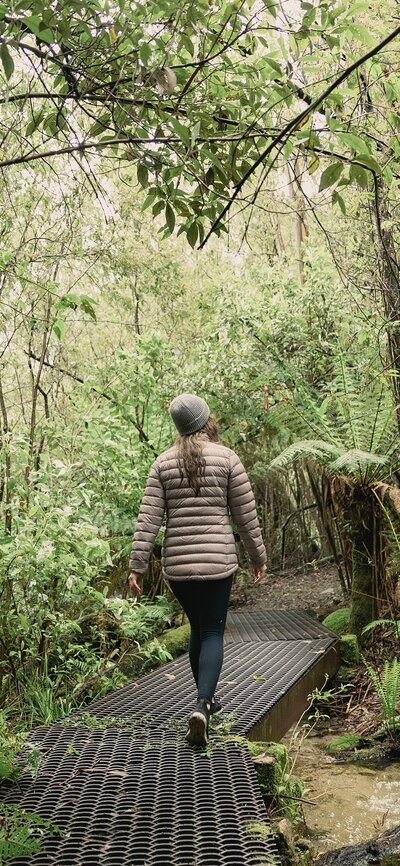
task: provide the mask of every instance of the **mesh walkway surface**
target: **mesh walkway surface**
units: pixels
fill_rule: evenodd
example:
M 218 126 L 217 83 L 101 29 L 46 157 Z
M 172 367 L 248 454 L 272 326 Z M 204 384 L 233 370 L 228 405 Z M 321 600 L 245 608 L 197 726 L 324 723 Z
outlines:
M 0 787 L 0 799 L 53 821 L 65 835 L 44 836 L 41 851 L 33 855 L 13 858 L 10 866 L 279 866 L 280 862 L 273 836 L 268 834 L 268 823 L 256 773 L 246 748 L 239 742 L 221 742 L 211 735 L 209 748 L 203 751 L 184 742 L 185 721 L 194 701 L 194 690 L 187 654 L 123 688 L 87 706 L 84 711 L 91 714 L 93 727 L 83 727 L 79 714 L 34 731 L 29 739 L 43 754 L 37 778 L 25 773 L 19 782 Z M 224 713 L 234 714 L 232 733 L 246 735 L 315 664 L 331 648 L 336 636 L 301 611 L 230 612 L 225 637 L 225 659 L 219 690 Z

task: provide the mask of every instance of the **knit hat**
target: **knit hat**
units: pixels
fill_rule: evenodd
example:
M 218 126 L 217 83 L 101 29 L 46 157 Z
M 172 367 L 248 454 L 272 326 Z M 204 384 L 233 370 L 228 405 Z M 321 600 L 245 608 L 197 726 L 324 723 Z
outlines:
M 187 435 L 196 432 L 205 425 L 210 415 L 210 410 L 205 400 L 193 394 L 184 393 L 177 396 L 170 404 L 169 411 L 172 419 L 178 431 L 182 435 Z

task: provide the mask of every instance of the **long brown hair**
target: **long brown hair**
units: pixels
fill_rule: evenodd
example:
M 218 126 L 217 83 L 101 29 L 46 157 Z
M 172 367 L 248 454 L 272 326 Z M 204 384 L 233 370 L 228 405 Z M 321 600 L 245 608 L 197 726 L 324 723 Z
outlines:
M 204 479 L 206 462 L 203 453 L 203 446 L 205 439 L 215 442 L 220 442 L 217 424 L 211 415 L 203 427 L 191 434 L 183 435 L 179 435 L 176 440 L 176 444 L 181 478 L 183 484 L 186 475 L 187 480 L 190 487 L 194 488 L 196 495 L 200 492 L 201 482 L 202 476 Z

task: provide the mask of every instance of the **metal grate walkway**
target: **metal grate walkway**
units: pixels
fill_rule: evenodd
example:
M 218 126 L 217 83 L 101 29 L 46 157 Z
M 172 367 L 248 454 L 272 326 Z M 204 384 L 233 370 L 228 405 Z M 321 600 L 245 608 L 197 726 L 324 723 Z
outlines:
M 276 866 L 280 863 L 273 836 L 268 834 L 268 822 L 254 767 L 243 743 L 210 738 L 210 748 L 204 751 L 186 744 L 183 738 L 184 722 L 193 703 L 194 691 L 187 654 L 137 681 L 87 706 L 84 711 L 96 717 L 93 728 L 83 727 L 79 713 L 33 732 L 30 741 L 38 746 L 43 756 L 36 780 L 26 773 L 18 783 L 1 786 L 0 799 L 49 819 L 63 831 L 65 836 L 44 837 L 40 853 L 10 860 L 10 866 Z M 232 734 L 250 735 L 279 710 L 283 701 L 318 671 L 319 685 L 323 683 L 327 660 L 334 649 L 335 635 L 300 611 L 257 611 L 229 613 L 223 672 L 218 693 L 222 699 L 224 713 L 233 716 Z M 289 711 L 285 710 L 285 724 L 290 727 Z

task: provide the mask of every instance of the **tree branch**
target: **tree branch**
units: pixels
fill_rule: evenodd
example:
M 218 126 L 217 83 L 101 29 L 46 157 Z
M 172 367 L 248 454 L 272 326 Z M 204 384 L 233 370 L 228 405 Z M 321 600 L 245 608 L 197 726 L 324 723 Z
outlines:
M 204 239 L 199 246 L 199 250 L 203 248 L 210 237 L 215 231 L 229 211 L 244 185 L 257 169 L 265 160 L 276 146 L 282 142 L 304 122 L 343 81 L 345 81 L 352 73 L 369 59 L 377 54 L 400 34 L 400 25 L 384 39 L 368 52 L 357 60 L 343 71 L 323 92 L 320 96 L 310 103 L 308 107 L 290 121 L 264 150 L 253 164 L 245 173 L 236 187 L 229 201 L 212 225 Z
M 123 416 L 131 423 L 133 423 L 137 430 L 139 435 L 139 439 L 146 444 L 156 457 L 158 456 L 158 452 L 150 442 L 147 435 L 139 421 L 130 415 Z M 54 365 L 44 359 L 42 362 L 42 366 L 46 366 L 69 377 L 82 384 L 85 384 L 85 380 L 81 377 L 64 368 Z M 107 392 L 101 391 L 94 386 L 90 386 L 90 390 L 107 400 L 120 409 L 122 408 L 119 402 L 110 396 Z M 25 352 L 27 355 L 35 360 L 41 362 L 41 358 L 31 351 Z

